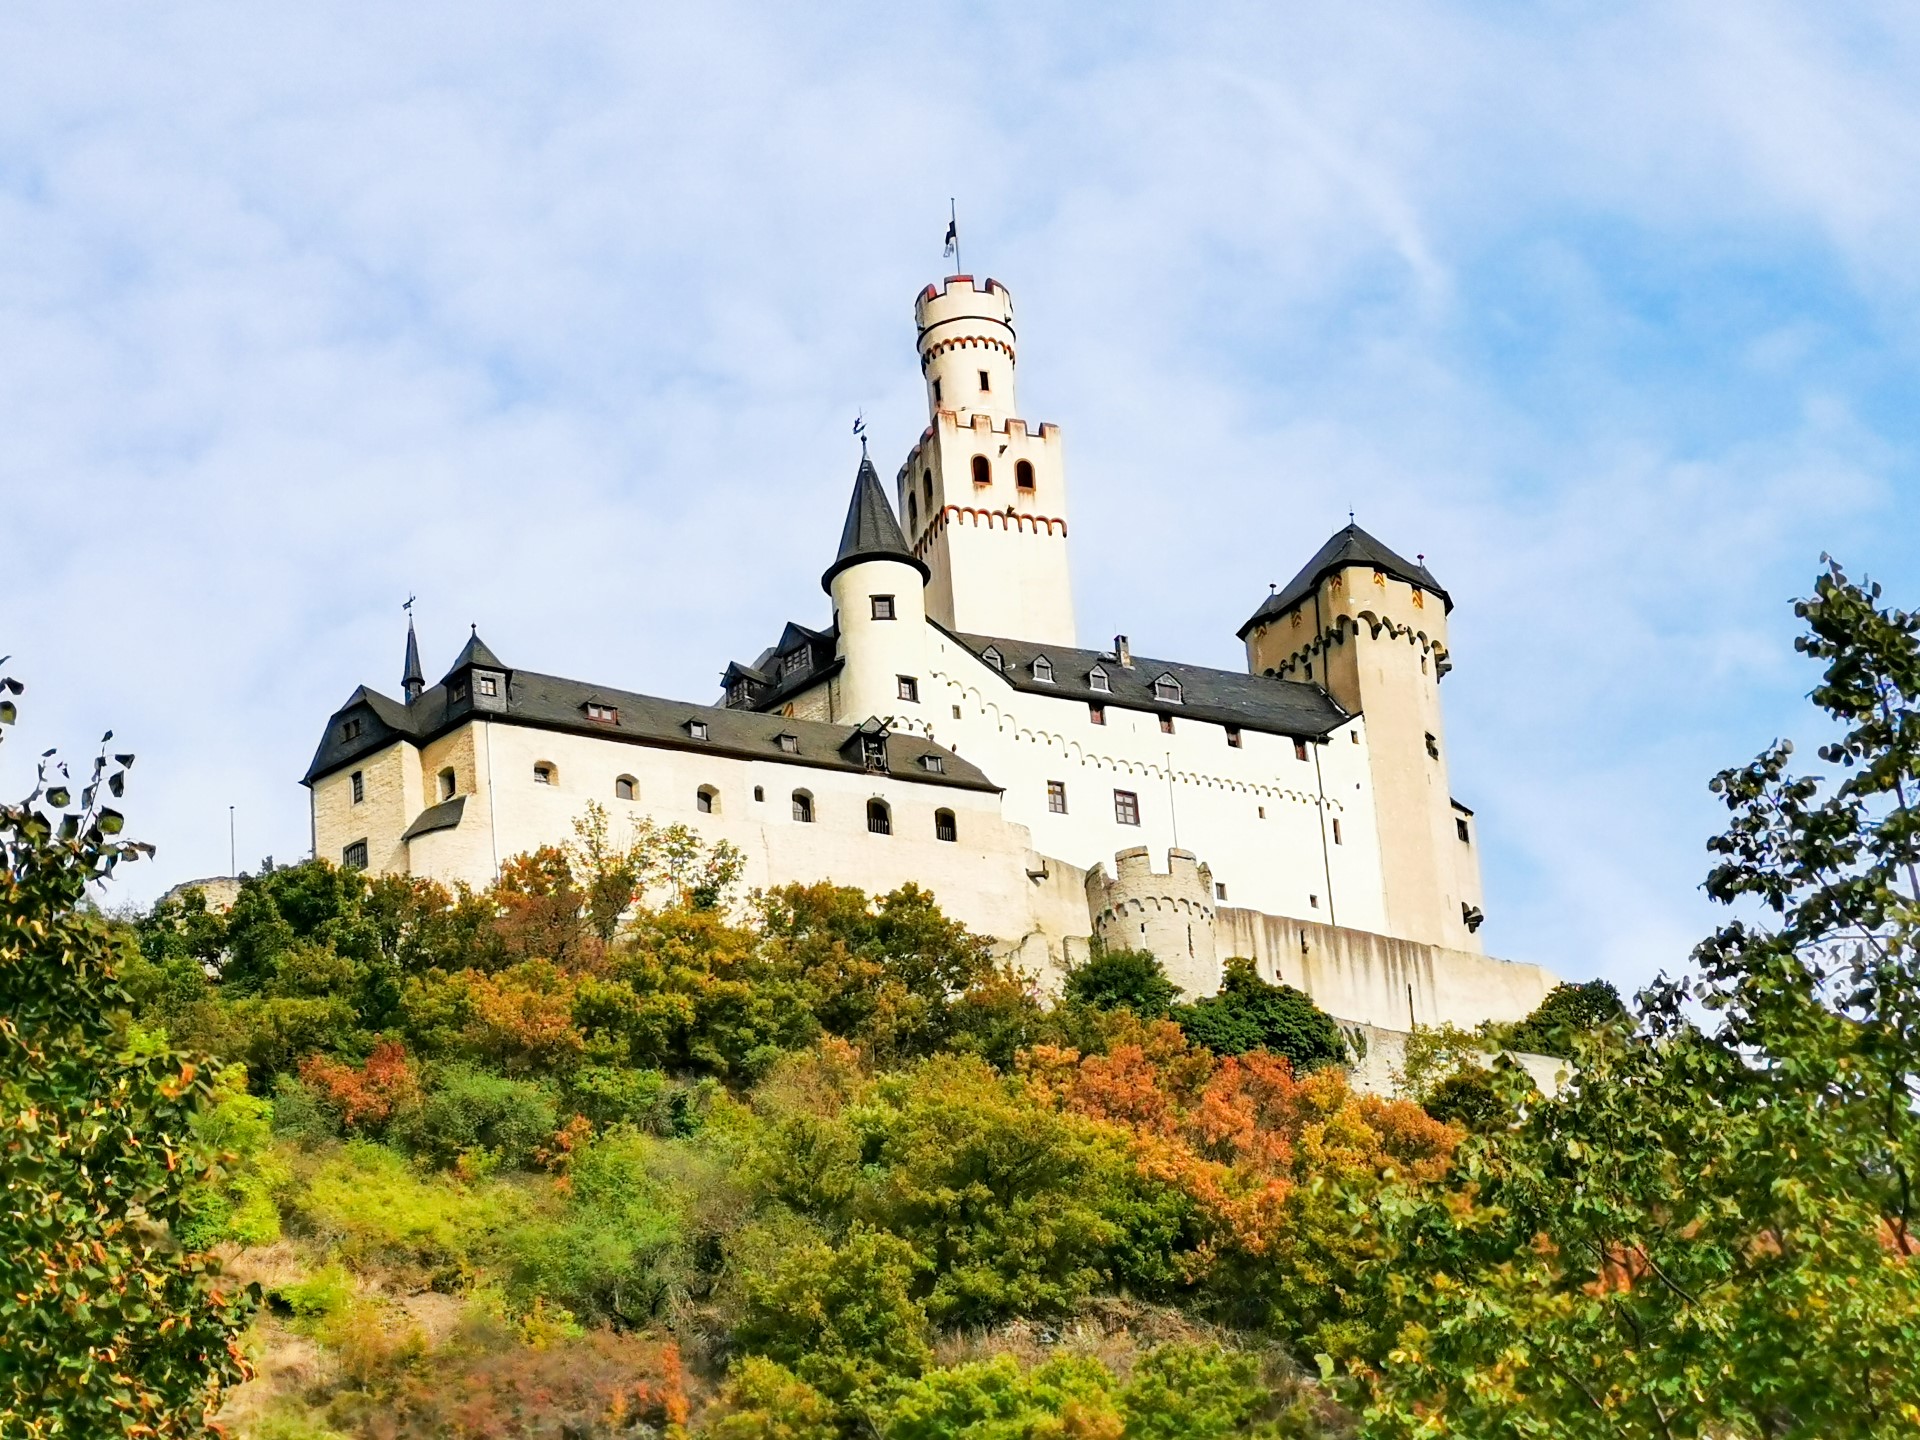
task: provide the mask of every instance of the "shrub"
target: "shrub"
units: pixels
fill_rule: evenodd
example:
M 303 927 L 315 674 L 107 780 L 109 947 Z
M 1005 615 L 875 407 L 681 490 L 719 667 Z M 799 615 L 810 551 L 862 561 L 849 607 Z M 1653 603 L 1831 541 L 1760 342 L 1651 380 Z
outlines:
M 654 1134 L 672 1133 L 676 1128 L 676 1102 L 678 1094 L 664 1075 L 658 1071 L 611 1066 L 585 1066 L 569 1077 L 566 1092 L 569 1105 L 598 1126 L 627 1124 Z
M 319 1164 L 297 1196 L 296 1207 L 307 1228 L 349 1264 L 395 1264 L 423 1269 L 435 1283 L 448 1284 L 471 1275 L 475 1266 L 498 1249 L 500 1234 L 527 1213 L 530 1204 L 520 1192 L 500 1183 L 467 1185 L 445 1177 L 423 1175 L 412 1169 L 401 1155 L 381 1145 L 358 1140 L 341 1148 Z
M 353 1066 L 323 1055 L 310 1056 L 300 1064 L 299 1076 L 310 1092 L 331 1108 L 344 1130 L 378 1134 L 397 1116 L 403 1116 L 420 1104 L 420 1081 L 402 1046 L 392 1041 L 376 1045 L 362 1066 Z
M 266 1244 L 278 1239 L 282 1230 L 274 1193 L 291 1178 L 285 1163 L 272 1153 L 273 1105 L 247 1093 L 244 1067 L 228 1067 L 215 1083 L 213 1103 L 190 1121 L 194 1136 L 212 1169 L 211 1178 L 192 1187 L 184 1199 L 185 1217 L 178 1231 L 182 1243 L 196 1249 L 229 1240 L 244 1245 Z
M 844 1400 L 881 1383 L 888 1375 L 917 1375 L 930 1357 L 928 1318 L 911 1294 L 930 1264 L 899 1238 L 857 1224 L 839 1247 L 817 1242 L 788 1248 L 771 1270 L 746 1276 L 747 1313 L 734 1338 L 745 1348 L 785 1363 L 798 1377 L 827 1396 Z
M 1300 1072 L 1346 1062 L 1349 1049 L 1335 1022 L 1303 992 L 1286 984 L 1274 985 L 1260 979 L 1251 960 L 1236 958 L 1227 960 L 1220 993 L 1174 1010 L 1174 1018 L 1190 1039 L 1220 1055 L 1238 1055 L 1261 1049 L 1286 1058 Z
M 544 1085 L 463 1068 L 449 1069 L 422 1104 L 396 1128 L 406 1144 L 434 1166 L 448 1166 L 465 1156 L 475 1156 L 516 1169 L 533 1165 L 537 1152 L 550 1142 L 558 1126 L 554 1094 Z
M 1143 1019 L 1164 1018 L 1181 993 L 1169 979 L 1159 961 L 1150 952 L 1125 949 L 1111 949 L 1096 943 L 1088 961 L 1069 970 L 1062 993 L 1067 1001 L 1100 1010 L 1128 1009 Z
M 746 1356 L 732 1367 L 716 1413 L 702 1429 L 706 1440 L 840 1440 L 839 1408 L 826 1396 L 777 1363 L 758 1356 Z

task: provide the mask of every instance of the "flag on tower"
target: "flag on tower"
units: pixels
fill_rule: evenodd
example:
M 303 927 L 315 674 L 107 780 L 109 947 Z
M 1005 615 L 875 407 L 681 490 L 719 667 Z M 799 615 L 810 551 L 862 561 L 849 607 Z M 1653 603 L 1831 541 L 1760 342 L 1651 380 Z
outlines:
M 957 253 L 957 219 L 951 219 L 946 233 L 943 255 L 950 258 L 955 257 Z

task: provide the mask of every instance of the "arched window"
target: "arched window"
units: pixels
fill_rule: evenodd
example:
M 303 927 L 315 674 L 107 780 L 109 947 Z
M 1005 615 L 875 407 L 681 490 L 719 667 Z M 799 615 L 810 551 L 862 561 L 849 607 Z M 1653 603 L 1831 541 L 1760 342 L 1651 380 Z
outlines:
M 699 813 L 708 814 L 718 812 L 720 808 L 719 793 L 713 786 L 701 786 L 696 793 L 696 807 Z
M 1016 486 L 1022 490 L 1035 490 L 1035 480 L 1033 467 L 1030 461 L 1022 459 L 1016 463 Z
M 935 812 L 935 838 L 940 841 L 951 842 L 957 841 L 957 822 L 953 811 L 941 809 Z
M 916 497 L 910 492 L 907 498 L 907 510 L 910 529 L 917 528 L 918 522 L 918 509 Z
M 990 462 L 985 455 L 975 455 L 972 460 L 972 474 L 973 482 L 977 485 L 990 485 L 992 479 Z
M 869 801 L 866 808 L 867 826 L 870 833 L 885 835 L 891 835 L 891 818 L 889 806 L 882 800 L 875 799 Z
M 930 469 L 923 470 L 922 487 L 922 497 L 931 514 L 933 503 L 933 483 Z
M 792 819 L 799 823 L 812 823 L 814 819 L 814 807 L 813 798 L 809 792 L 802 790 L 797 790 L 792 793 Z
M 542 761 L 534 763 L 533 776 L 536 784 L 551 786 L 557 785 L 557 768 L 552 762 Z
M 635 799 L 637 795 L 637 781 L 630 775 L 621 775 L 614 781 L 614 792 L 617 799 L 630 801 Z
M 441 802 L 454 798 L 457 792 L 457 780 L 455 770 L 451 767 L 445 767 L 438 774 L 438 795 Z

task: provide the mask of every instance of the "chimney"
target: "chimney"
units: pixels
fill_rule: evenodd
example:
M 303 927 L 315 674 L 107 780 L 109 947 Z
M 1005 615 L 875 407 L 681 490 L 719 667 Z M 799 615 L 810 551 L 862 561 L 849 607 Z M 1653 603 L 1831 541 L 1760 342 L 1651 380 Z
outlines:
M 1129 640 L 1125 634 L 1116 635 L 1114 642 L 1114 654 L 1120 665 L 1124 668 L 1132 668 L 1133 664 Z

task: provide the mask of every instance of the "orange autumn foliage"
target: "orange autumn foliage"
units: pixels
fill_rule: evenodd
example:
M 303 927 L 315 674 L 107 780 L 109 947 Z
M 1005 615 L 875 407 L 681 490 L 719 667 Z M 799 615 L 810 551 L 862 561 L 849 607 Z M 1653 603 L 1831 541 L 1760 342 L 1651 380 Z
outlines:
M 1377 1184 L 1390 1175 L 1425 1183 L 1443 1175 L 1460 1133 L 1411 1103 L 1355 1092 L 1337 1068 L 1296 1076 L 1286 1059 L 1263 1052 L 1223 1058 L 1190 1044 L 1174 1023 L 1141 1024 L 1103 1055 L 1082 1056 L 1067 1048 L 1037 1047 L 1025 1056 L 1026 1073 L 1072 1111 L 1126 1128 L 1143 1171 L 1186 1192 L 1209 1225 L 1198 1256 L 1203 1266 L 1231 1250 L 1253 1258 L 1270 1254 L 1296 1232 L 1304 1219 L 1301 1190 L 1316 1180 Z
M 471 1013 L 464 1038 L 473 1050 L 508 1073 L 545 1072 L 567 1069 L 585 1049 L 585 1039 L 572 1020 L 578 979 L 548 960 L 530 960 L 491 975 L 469 971 L 468 992 Z
M 403 1045 L 392 1041 L 376 1045 L 363 1065 L 356 1067 L 324 1055 L 311 1055 L 299 1066 L 299 1076 L 332 1107 L 348 1129 L 376 1130 L 398 1113 L 417 1105 L 421 1097 L 420 1081 Z

